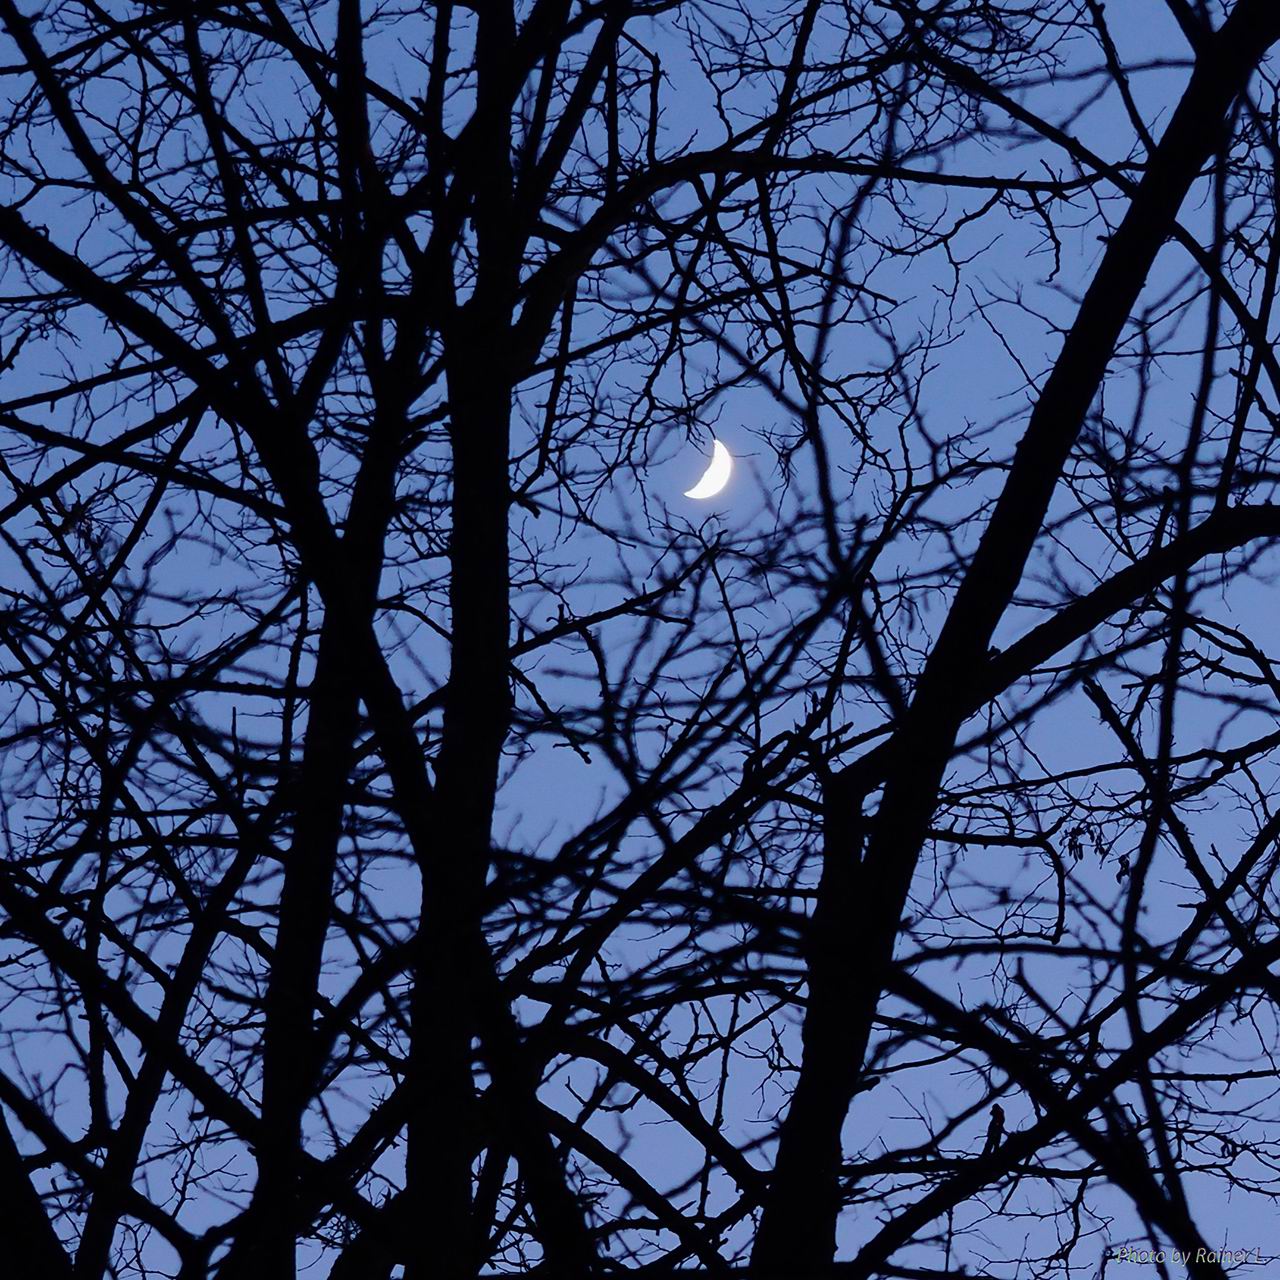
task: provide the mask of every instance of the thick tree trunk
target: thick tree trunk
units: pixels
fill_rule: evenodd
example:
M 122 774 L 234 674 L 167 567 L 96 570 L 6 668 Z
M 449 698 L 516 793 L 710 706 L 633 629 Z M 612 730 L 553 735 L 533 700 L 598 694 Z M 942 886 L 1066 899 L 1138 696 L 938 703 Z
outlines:
M 475 941 L 480 931 L 479 902 L 490 859 L 490 839 L 501 751 L 509 726 L 508 628 L 509 606 L 507 514 L 510 395 L 489 344 L 500 345 L 505 327 L 496 315 L 494 329 L 461 324 L 449 370 L 453 450 L 451 573 L 452 656 L 436 782 L 439 831 L 423 872 L 423 913 L 413 1007 L 412 1085 L 415 1096 L 409 1123 L 408 1186 L 424 1218 L 423 1251 L 408 1259 L 407 1280 L 473 1275 L 476 1238 L 471 1222 L 471 1167 L 476 1145 L 471 1044 L 476 1034 L 480 979 Z
M 0 1111 L 0 1188 L 9 1224 L 5 1237 L 6 1267 L 12 1275 L 40 1277 L 50 1280 L 71 1280 L 72 1270 L 70 1261 L 30 1180 L 4 1114 Z
M 1016 588 L 1065 463 L 1137 298 L 1193 181 L 1221 141 L 1223 118 L 1269 47 L 1280 37 L 1280 11 L 1271 0 L 1244 0 L 1200 55 L 1190 83 L 1110 244 L 1030 418 L 999 501 L 957 594 L 895 742 L 894 759 L 903 763 L 890 771 L 861 866 L 836 869 L 830 860 L 853 863 L 857 853 L 848 843 L 826 842 L 822 894 L 814 916 L 815 950 L 811 967 L 801 1070 L 779 1141 L 774 1172 L 753 1255 L 753 1263 L 766 1271 L 790 1266 L 798 1276 L 828 1266 L 834 1257 L 840 1200 L 841 1131 L 864 1061 L 886 966 L 890 964 L 911 882 L 967 705 L 966 687 L 985 660 L 992 635 Z
M 262 1134 L 257 1150 L 258 1174 L 247 1226 L 236 1252 L 238 1263 L 284 1280 L 295 1275 L 295 1200 L 302 1139 L 300 1126 L 316 1068 L 313 1049 L 312 1016 L 329 913 L 348 771 L 357 723 L 358 698 L 344 620 L 335 617 L 323 628 L 311 701 L 310 716 L 299 779 L 300 802 L 281 895 L 275 954 L 265 1001 L 262 1097 Z

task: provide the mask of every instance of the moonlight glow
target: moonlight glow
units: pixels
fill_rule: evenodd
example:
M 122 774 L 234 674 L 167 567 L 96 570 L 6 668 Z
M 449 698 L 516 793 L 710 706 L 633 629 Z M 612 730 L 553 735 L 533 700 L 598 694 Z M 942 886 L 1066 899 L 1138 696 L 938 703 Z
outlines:
M 704 474 L 695 486 L 684 493 L 685 497 L 693 499 L 707 499 L 715 496 L 723 490 L 730 477 L 733 463 L 731 455 L 725 445 L 718 440 L 714 440 L 712 458 Z

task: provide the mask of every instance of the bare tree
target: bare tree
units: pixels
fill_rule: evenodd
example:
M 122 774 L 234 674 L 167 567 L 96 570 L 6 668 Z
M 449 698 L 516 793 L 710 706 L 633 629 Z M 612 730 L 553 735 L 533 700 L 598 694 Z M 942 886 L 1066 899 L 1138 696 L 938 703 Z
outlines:
M 1277 672 L 1267 606 L 1280 524 L 1274 489 L 1280 372 L 1273 349 L 1280 102 L 1267 62 L 1280 14 L 1269 0 L 1142 0 L 1115 25 L 1099 0 L 843 3 L 255 0 L 184 4 L 52 0 L 37 12 L 0 0 L 8 121 L 0 134 L 5 558 L 0 1166 L 15 1266 L 32 1275 L 459 1277 L 488 1273 L 905 1277 L 1098 1271 L 1118 1245 L 1176 1249 L 1191 1274 L 1216 1277 L 1225 1192 L 1259 1217 L 1278 1195 L 1272 1059 L 1276 1049 Z M 714 432 L 738 452 L 736 479 L 712 517 L 676 496 Z

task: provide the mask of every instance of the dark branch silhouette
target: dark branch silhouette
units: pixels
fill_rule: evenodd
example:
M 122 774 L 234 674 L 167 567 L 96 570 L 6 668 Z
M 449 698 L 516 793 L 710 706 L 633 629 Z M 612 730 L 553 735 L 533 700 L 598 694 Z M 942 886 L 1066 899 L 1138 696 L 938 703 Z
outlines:
M 1270 624 L 1280 533 L 1280 373 L 1271 338 L 1280 265 L 1280 98 L 1269 59 L 1280 33 L 1274 0 L 1150 3 L 1139 27 L 1093 0 L 746 4 L 274 0 L 0 3 L 7 116 L 0 138 L 3 769 L 0 773 L 0 1168 L 10 1266 L 27 1276 L 460 1280 L 481 1275 L 828 1277 L 1097 1274 L 1119 1246 L 1178 1250 L 1190 1275 L 1220 1277 L 1221 1206 L 1267 1221 L 1280 1190 L 1274 1115 L 1280 674 Z M 708 506 L 683 498 L 715 436 L 736 454 L 730 488 Z

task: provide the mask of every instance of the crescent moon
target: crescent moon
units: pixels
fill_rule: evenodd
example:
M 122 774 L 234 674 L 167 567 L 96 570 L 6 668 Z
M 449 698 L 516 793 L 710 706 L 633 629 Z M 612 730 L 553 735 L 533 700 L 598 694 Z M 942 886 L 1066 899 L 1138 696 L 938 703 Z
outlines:
M 713 442 L 713 452 L 710 462 L 701 478 L 694 487 L 684 493 L 685 497 L 698 500 L 714 497 L 722 491 L 730 478 L 733 464 L 733 459 L 725 445 L 716 438 Z

